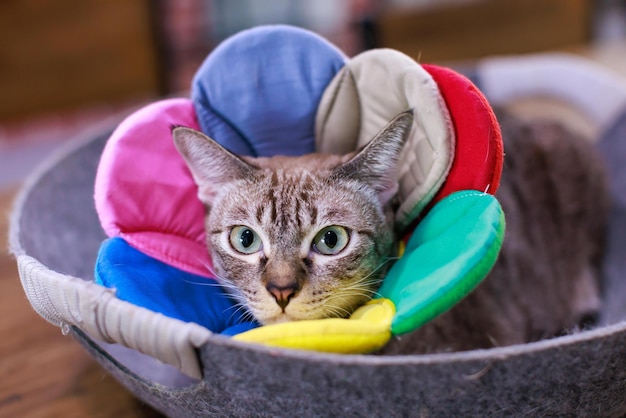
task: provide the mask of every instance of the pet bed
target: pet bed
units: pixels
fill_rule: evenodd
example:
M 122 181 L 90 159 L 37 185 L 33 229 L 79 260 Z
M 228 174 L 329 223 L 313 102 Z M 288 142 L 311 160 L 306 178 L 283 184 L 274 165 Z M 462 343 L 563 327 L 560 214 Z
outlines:
M 482 61 L 471 74 L 490 100 L 499 104 L 526 95 L 548 95 L 580 107 L 603 133 L 598 145 L 610 164 L 614 199 L 608 250 L 604 266 L 607 299 L 603 307 L 603 327 L 581 333 L 525 345 L 457 353 L 416 356 L 380 356 L 327 354 L 252 345 L 212 333 L 202 326 L 173 319 L 115 298 L 109 290 L 93 283 L 93 267 L 100 244 L 104 239 L 93 204 L 93 186 L 98 161 L 115 125 L 74 144 L 46 164 L 30 180 L 18 200 L 11 228 L 11 249 L 16 256 L 24 289 L 33 306 L 43 317 L 72 335 L 114 376 L 141 399 L 170 416 L 205 416 L 209 414 L 235 416 L 264 415 L 412 416 L 497 415 L 587 415 L 618 416 L 626 412 L 626 301 L 624 254 L 626 230 L 625 174 L 620 160 L 626 146 L 626 86 L 623 80 L 579 59 L 557 56 Z M 104 311 L 117 314 L 119 327 L 105 327 Z M 566 88 L 572 85 L 585 85 L 584 96 Z M 599 102 L 605 111 L 596 111 Z

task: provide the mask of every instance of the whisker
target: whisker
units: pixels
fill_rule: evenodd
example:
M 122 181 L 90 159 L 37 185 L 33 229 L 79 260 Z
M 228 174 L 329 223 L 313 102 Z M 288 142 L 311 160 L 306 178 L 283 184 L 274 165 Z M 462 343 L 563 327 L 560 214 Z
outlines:
M 229 310 L 234 308 L 234 309 L 229 318 L 229 322 L 235 315 L 239 314 L 241 315 L 238 322 L 239 323 L 247 321 L 252 321 L 256 320 L 253 315 L 245 304 L 241 303 L 234 304 Z
M 347 317 L 352 313 L 344 308 L 334 305 L 334 306 L 329 307 L 331 312 L 334 317 Z
M 213 276 L 217 278 L 219 278 L 219 274 L 215 271 L 212 265 L 203 260 L 199 260 L 204 268 Z
M 184 279 L 183 282 L 199 286 L 206 286 L 223 287 L 223 284 L 219 282 L 215 279 L 209 278 L 207 278 L 205 282 L 196 281 L 188 279 Z
M 356 298 L 364 298 L 371 299 L 375 296 L 381 296 L 376 290 L 382 282 L 384 278 L 372 278 L 381 268 L 390 261 L 397 260 L 399 257 L 389 257 L 384 260 L 375 268 L 365 276 L 357 279 L 333 292 L 329 292 L 327 296 L 322 302 L 327 314 L 331 316 L 349 316 L 351 312 L 335 303 L 338 301 L 343 301 Z

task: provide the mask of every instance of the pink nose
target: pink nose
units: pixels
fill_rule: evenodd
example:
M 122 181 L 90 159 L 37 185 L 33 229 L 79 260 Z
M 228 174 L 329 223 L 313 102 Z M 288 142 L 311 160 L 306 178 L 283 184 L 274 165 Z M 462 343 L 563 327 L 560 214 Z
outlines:
M 297 292 L 297 288 L 293 286 L 285 286 L 283 287 L 275 285 L 271 283 L 266 287 L 270 294 L 272 294 L 276 301 L 279 306 L 284 310 L 289 303 L 291 299 Z

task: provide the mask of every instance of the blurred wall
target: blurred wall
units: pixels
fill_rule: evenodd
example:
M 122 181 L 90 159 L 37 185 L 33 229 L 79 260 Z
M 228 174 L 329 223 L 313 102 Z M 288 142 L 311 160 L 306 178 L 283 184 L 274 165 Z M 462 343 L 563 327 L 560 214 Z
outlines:
M 529 53 L 583 44 L 591 40 L 595 0 L 444 0 L 439 2 L 407 0 L 395 0 L 395 7 L 390 7 L 378 17 L 378 45 L 400 50 L 423 62 L 474 59 L 492 55 Z M 419 8 L 414 3 L 420 3 Z
M 84 105 L 157 96 L 161 90 L 157 48 L 154 36 L 153 18 L 149 0 L 1 0 L 0 5 L 0 123 L 53 110 L 73 109 Z
M 423 62 L 473 59 L 494 54 L 512 54 L 562 48 L 574 44 L 584 44 L 596 38 L 623 33 L 626 0 L 53 0 L 0 0 L 0 126 L 8 122 L 51 111 L 60 112 L 101 103 L 148 100 L 166 94 L 179 94 L 185 92 L 195 71 L 214 46 L 224 38 L 240 30 L 260 24 L 283 23 L 301 26 L 317 32 L 327 38 L 350 56 L 370 47 L 390 47 L 398 49 Z

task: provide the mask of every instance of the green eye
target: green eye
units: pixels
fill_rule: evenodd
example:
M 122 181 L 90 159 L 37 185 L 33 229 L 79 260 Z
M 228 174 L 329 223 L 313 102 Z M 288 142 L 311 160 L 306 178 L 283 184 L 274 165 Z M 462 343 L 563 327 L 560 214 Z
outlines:
M 262 241 L 256 232 L 247 226 L 237 226 L 232 229 L 229 237 L 231 246 L 238 252 L 244 254 L 252 254 L 258 252 L 262 247 Z
M 335 255 L 342 251 L 349 243 L 349 234 L 346 228 L 339 226 L 329 226 L 318 232 L 313 241 L 313 249 L 317 252 L 323 255 Z

